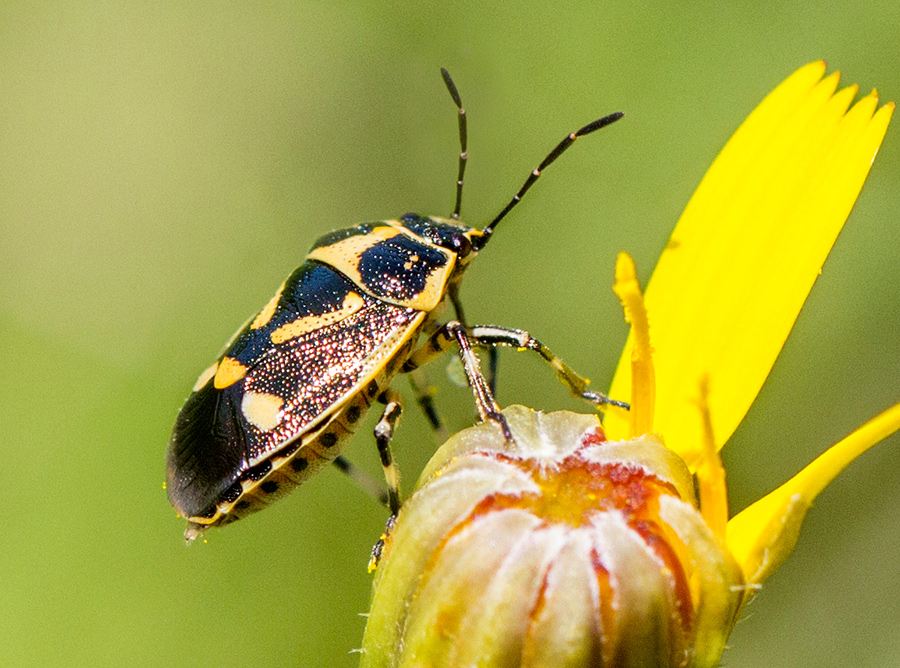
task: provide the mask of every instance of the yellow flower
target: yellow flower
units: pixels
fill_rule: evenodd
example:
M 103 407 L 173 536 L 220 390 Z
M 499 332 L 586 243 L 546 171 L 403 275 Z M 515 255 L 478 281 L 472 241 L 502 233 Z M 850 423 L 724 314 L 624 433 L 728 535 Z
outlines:
M 894 104 L 878 108 L 874 92 L 850 108 L 857 87 L 837 91 L 838 74 L 823 78 L 825 65 L 819 61 L 800 69 L 767 97 L 725 146 L 686 208 L 643 295 L 630 257 L 623 253 L 617 260 L 615 287 L 632 328 L 609 394 L 632 400 L 630 413 L 610 411 L 602 429 L 596 417 L 564 412 L 545 415 L 517 406 L 504 411 L 517 443 L 506 443 L 494 424 L 482 424 L 454 435 L 435 455 L 387 539 L 363 647 L 363 666 L 717 666 L 734 622 L 751 596 L 792 551 L 803 519 L 815 496 L 861 453 L 900 428 L 900 403 L 877 416 L 826 452 L 781 487 L 729 520 L 724 470 L 717 453 L 740 423 L 764 382 L 860 190 L 886 130 Z
M 604 427 L 611 439 L 655 430 L 664 436 L 667 447 L 679 455 L 697 475 L 703 512 L 721 537 L 727 517 L 724 477 L 716 456 L 749 409 L 773 365 L 826 258 L 855 201 L 884 136 L 894 107 L 891 102 L 878 109 L 875 90 L 847 111 L 858 89 L 853 85 L 836 93 L 839 73 L 823 78 L 826 63 L 819 61 L 801 68 L 769 95 L 736 132 L 708 172 L 676 226 L 642 298 L 629 257 L 620 255 L 616 271 L 616 289 L 634 324 L 611 387 L 611 396 L 633 398 L 632 415 L 611 414 Z M 816 496 L 856 457 L 900 427 L 899 404 L 885 411 L 829 450 L 789 482 L 727 522 L 727 547 L 741 566 L 749 593 L 780 565 L 793 548 L 802 518 Z

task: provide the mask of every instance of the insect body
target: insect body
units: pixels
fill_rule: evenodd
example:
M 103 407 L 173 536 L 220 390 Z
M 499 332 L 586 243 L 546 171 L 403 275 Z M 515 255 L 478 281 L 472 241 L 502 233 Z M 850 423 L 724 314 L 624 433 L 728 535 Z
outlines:
M 167 488 L 170 501 L 188 521 L 188 540 L 209 526 L 228 523 L 261 509 L 332 461 L 347 467 L 339 452 L 373 402 L 387 406 L 374 432 L 389 486 L 388 503 L 395 514 L 400 504 L 398 482 L 388 444 L 400 412 L 399 396 L 389 385 L 397 373 L 411 372 L 456 343 L 482 420 L 497 421 L 508 440 L 513 438 L 477 362 L 472 345 L 508 345 L 536 351 L 550 363 L 572 392 L 597 404 L 608 403 L 606 397 L 586 391 L 583 379 L 526 332 L 498 327 L 466 327 L 458 301 L 459 282 L 468 263 L 488 241 L 497 223 L 519 200 L 544 169 L 578 137 L 617 120 L 622 114 L 609 115 L 567 136 L 533 173 L 510 203 L 490 224 L 479 230 L 458 221 L 466 153 L 465 115 L 453 82 L 443 70 L 445 81 L 460 111 L 461 152 L 456 209 L 451 219 L 406 214 L 399 219 L 362 224 L 324 235 L 266 305 L 234 337 L 218 360 L 200 375 L 175 424 L 167 455 Z M 441 325 L 437 321 L 448 300 L 455 306 L 457 318 Z

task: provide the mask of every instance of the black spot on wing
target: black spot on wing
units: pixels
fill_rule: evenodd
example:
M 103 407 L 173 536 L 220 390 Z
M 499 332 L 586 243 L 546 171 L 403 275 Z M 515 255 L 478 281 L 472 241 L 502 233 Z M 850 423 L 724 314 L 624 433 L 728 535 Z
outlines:
M 186 516 L 204 516 L 215 510 L 215 502 L 238 478 L 249 466 L 247 454 L 244 422 L 240 415 L 240 401 L 243 394 L 243 383 L 237 383 L 223 390 L 216 389 L 208 382 L 203 388 L 191 395 L 178 416 L 169 445 L 167 456 L 167 493 L 174 506 Z
M 437 249 L 419 242 L 405 235 L 399 235 L 380 242 L 367 249 L 361 254 L 358 267 L 363 285 L 375 295 L 389 299 L 404 300 L 413 298 L 422 292 L 426 286 L 428 277 L 435 271 L 447 265 L 447 257 Z
M 315 261 L 310 260 L 303 263 L 288 279 L 282 297 L 285 307 L 290 309 L 293 316 L 285 322 L 301 317 L 324 314 L 340 309 L 348 293 L 357 291 L 356 286 L 347 278 L 333 268 Z
M 235 358 L 249 369 L 264 355 L 273 348 L 270 336 L 272 331 L 283 325 L 301 317 L 322 315 L 340 309 L 348 293 L 357 290 L 352 282 L 334 269 L 315 261 L 305 261 L 288 278 L 272 317 L 265 326 L 258 329 L 245 328 L 236 338 L 226 355 Z

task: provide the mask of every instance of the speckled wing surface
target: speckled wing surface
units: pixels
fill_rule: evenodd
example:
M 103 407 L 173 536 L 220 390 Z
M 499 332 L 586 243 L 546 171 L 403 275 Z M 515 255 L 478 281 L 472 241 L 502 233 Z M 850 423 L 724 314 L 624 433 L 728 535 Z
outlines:
M 215 507 L 216 500 L 244 471 L 279 450 L 333 414 L 333 410 L 375 376 L 416 331 L 427 315 L 419 310 L 382 301 L 360 291 L 354 283 L 333 268 L 309 259 L 296 269 L 262 311 L 239 332 L 216 363 L 201 374 L 176 423 L 169 446 L 167 461 L 167 487 L 170 501 L 187 516 L 201 516 Z

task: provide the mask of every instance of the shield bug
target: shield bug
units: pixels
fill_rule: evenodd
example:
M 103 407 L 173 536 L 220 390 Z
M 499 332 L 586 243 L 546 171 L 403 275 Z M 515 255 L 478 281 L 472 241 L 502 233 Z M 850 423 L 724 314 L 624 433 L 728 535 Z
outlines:
M 167 453 L 167 486 L 169 501 L 189 521 L 185 536 L 190 540 L 208 527 L 231 522 L 266 506 L 331 462 L 358 478 L 362 477 L 339 454 L 372 402 L 386 405 L 374 432 L 388 487 L 385 500 L 394 515 L 400 506 L 399 480 L 390 449 L 390 439 L 401 412 L 400 395 L 389 385 L 397 373 L 409 373 L 432 426 L 439 427 L 438 417 L 415 372 L 419 367 L 456 344 L 482 420 L 497 422 L 508 440 L 513 438 L 481 370 L 472 346 L 504 345 L 535 351 L 548 362 L 574 394 L 601 406 L 611 400 L 586 390 L 587 381 L 525 331 L 492 326 L 467 326 L 459 300 L 459 285 L 467 265 L 482 250 L 501 221 L 549 166 L 578 138 L 619 120 L 621 112 L 605 116 L 566 136 L 530 175 L 506 207 L 482 229 L 459 222 L 467 142 L 466 117 L 458 91 L 446 70 L 440 70 L 459 113 L 460 152 L 455 207 L 449 219 L 407 213 L 399 219 L 365 223 L 326 234 L 315 242 L 301 265 L 282 284 L 267 304 L 238 331 L 217 360 L 200 375 L 174 426 Z M 441 324 L 438 319 L 449 300 L 457 317 Z

